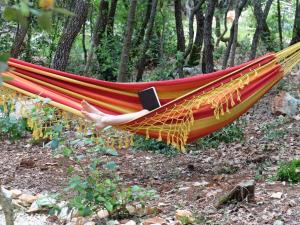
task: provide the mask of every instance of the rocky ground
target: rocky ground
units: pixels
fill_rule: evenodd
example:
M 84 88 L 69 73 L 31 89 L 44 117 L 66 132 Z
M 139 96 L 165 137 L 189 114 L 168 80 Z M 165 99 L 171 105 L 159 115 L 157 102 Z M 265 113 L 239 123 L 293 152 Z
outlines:
M 283 89 L 289 92 L 295 97 L 300 98 L 300 73 L 294 71 L 284 82 L 277 86 L 249 111 L 242 117 L 245 140 L 238 143 L 222 144 L 215 148 L 196 150 L 186 154 L 180 154 L 169 156 L 142 151 L 123 150 L 116 156 L 101 155 L 100 157 L 115 161 L 118 167 L 117 172 L 122 178 L 124 183 L 135 184 L 155 189 L 159 197 L 148 204 L 157 207 L 161 210 L 158 216 L 169 221 L 173 219 L 177 209 L 189 210 L 196 219 L 196 224 L 278 224 L 300 224 L 300 184 L 291 184 L 284 182 L 274 181 L 274 176 L 278 167 L 281 162 L 293 159 L 300 159 L 300 121 L 292 118 L 275 115 L 271 113 L 271 103 L 278 92 Z M 1 141 L 0 162 L 0 178 L 4 187 L 8 189 L 19 189 L 25 192 L 36 194 L 44 192 L 53 193 L 61 191 L 65 187 L 67 178 L 66 169 L 70 163 L 63 158 L 53 155 L 50 150 L 39 145 L 31 145 L 27 137 L 15 143 L 10 143 L 6 141 Z M 215 207 L 222 196 L 242 181 L 254 179 L 256 184 L 254 201 L 227 205 L 220 208 Z M 45 221 L 45 217 L 39 221 L 27 224 L 55 224 L 51 220 Z M 24 224 L 29 216 L 21 212 L 24 221 L 18 224 Z M 0 223 L 3 224 L 3 219 L 0 211 Z M 85 151 L 85 146 L 78 151 Z M 147 216 L 138 220 L 143 221 Z

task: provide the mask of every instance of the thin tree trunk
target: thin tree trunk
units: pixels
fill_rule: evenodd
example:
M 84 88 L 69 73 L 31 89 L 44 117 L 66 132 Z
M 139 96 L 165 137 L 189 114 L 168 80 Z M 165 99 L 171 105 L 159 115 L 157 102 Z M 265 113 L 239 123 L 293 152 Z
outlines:
M 217 0 L 210 0 L 208 3 L 205 17 L 204 26 L 204 45 L 202 61 L 202 69 L 203 73 L 209 73 L 214 71 L 214 67 L 213 56 L 214 47 L 212 41 L 212 24 L 216 3 L 217 5 Z
M 55 54 L 52 67 L 55 69 L 64 71 L 66 69 L 71 49 L 75 39 L 77 36 L 86 20 L 88 13 L 88 3 L 84 0 L 77 0 L 75 1 L 74 10 L 74 16 L 69 18 L 65 26 L 63 33 L 60 38 L 57 49 L 55 53 Z
M 143 45 L 141 57 L 138 64 L 138 69 L 136 81 L 141 81 L 145 67 L 146 55 L 146 53 L 149 47 L 151 37 L 155 19 L 156 14 L 157 4 L 158 0 L 153 0 L 152 3 L 151 12 L 149 21 L 147 29 L 145 36 L 144 44 Z
M 150 18 L 152 5 L 152 0 L 148 0 L 147 3 L 146 11 L 145 13 L 143 22 L 137 38 L 137 40 L 135 46 L 136 44 L 136 47 L 140 45 L 142 42 L 144 38 L 147 26 L 148 23 Z
M 232 44 L 231 50 L 230 61 L 230 65 L 231 67 L 234 66 L 236 51 L 238 35 L 238 22 L 243 9 L 245 6 L 247 2 L 247 0 L 241 0 L 237 5 L 235 11 L 235 18 L 233 23 L 234 25 L 234 32 Z
M 282 51 L 283 47 L 283 43 L 282 28 L 281 13 L 281 9 L 280 0 L 277 0 L 277 8 L 278 24 L 278 29 L 280 44 L 280 48 Z
M 296 0 L 296 7 L 295 16 L 293 32 L 293 37 L 290 44 L 294 44 L 298 42 L 300 42 L 300 5 L 299 0 Z
M 123 82 L 128 81 L 129 78 L 128 73 L 128 67 L 129 57 L 132 39 L 133 29 L 134 29 L 135 15 L 137 3 L 137 0 L 131 0 L 128 13 L 127 22 L 126 31 L 123 43 L 123 45 L 120 62 L 118 80 L 119 82 Z
M 2 190 L 1 183 L 0 181 L 0 207 L 1 205 L 5 216 L 6 225 L 14 225 L 14 214 L 12 204 L 10 199 L 7 199 Z
M 174 1 L 175 13 L 176 31 L 177 39 L 177 51 L 184 52 L 185 50 L 185 39 L 183 26 L 182 21 L 182 9 L 181 0 L 176 0 Z
M 200 0 L 202 1 L 202 3 L 199 8 L 195 10 L 196 20 L 197 24 L 196 31 L 196 35 L 195 39 L 190 55 L 188 65 L 193 66 L 195 66 L 199 64 L 201 60 L 201 51 L 203 42 L 204 24 L 204 17 L 202 9 L 202 6 L 204 2 L 204 0 Z M 199 2 L 199 0 L 194 0 L 194 4 L 197 5 Z
M 31 43 L 32 31 L 32 27 L 30 25 L 28 26 L 27 37 L 26 49 L 25 54 L 25 59 L 27 62 L 31 62 L 32 58 Z M 28 18 L 28 21 L 31 21 L 31 18 Z
M 254 59 L 256 56 L 257 49 L 259 42 L 260 37 L 264 30 L 264 25 L 266 24 L 266 20 L 269 13 L 270 8 L 272 4 L 273 0 L 268 0 L 265 7 L 264 12 L 262 9 L 262 0 L 257 0 L 255 1 L 254 2 L 254 13 L 256 18 L 257 24 L 257 28 L 256 28 L 254 36 L 252 42 L 251 50 L 250 59 Z
M 192 3 L 192 0 L 189 0 L 189 20 L 189 42 L 187 47 L 185 51 L 184 58 L 185 59 L 189 56 L 192 50 L 194 42 L 194 30 L 193 25 L 194 21 L 194 17 L 196 13 L 196 12 L 200 11 L 200 7 L 201 9 L 203 2 L 204 4 L 204 0 L 198 1 L 194 1 L 194 3 Z M 203 37 L 203 32 L 202 35 Z M 198 24 L 198 21 L 197 22 Z
M 116 14 L 117 4 L 118 0 L 112 0 L 111 3 L 109 12 L 108 16 L 107 29 L 107 35 L 109 36 L 113 36 L 114 28 L 115 12 Z
M 184 61 L 185 43 L 185 39 L 183 26 L 182 19 L 182 9 L 181 0 L 174 0 L 175 22 L 176 24 L 177 46 L 177 51 L 181 53 L 183 55 L 178 59 L 177 60 L 177 72 L 179 75 L 179 77 L 183 77 L 183 67 Z
M 225 39 L 224 37 L 228 30 L 227 21 L 227 17 L 232 1 L 233 0 L 229 0 L 228 3 L 224 16 L 224 30 L 221 34 L 217 39 L 216 43 L 216 47 L 218 47 L 220 42 L 220 41 L 225 42 L 229 41 L 229 39 L 227 38 Z
M 82 45 L 84 56 L 84 62 L 86 65 L 87 61 L 87 51 L 85 41 L 86 40 L 85 36 L 86 38 L 85 34 L 86 30 L 85 29 L 85 24 L 86 26 L 85 22 L 83 25 L 82 32 Z
M 245 6 L 247 2 L 247 0 L 242 0 L 238 3 L 239 2 L 236 3 L 235 12 L 235 17 L 232 26 L 230 30 L 230 35 L 228 45 L 224 56 L 222 68 L 225 69 L 227 66 L 228 60 L 230 56 L 230 66 L 233 66 L 236 52 L 237 39 L 238 35 L 238 22 L 243 9 Z
M 109 4 L 107 0 L 101 0 L 99 4 L 99 12 L 97 17 L 96 24 L 93 30 L 92 41 L 91 46 L 88 53 L 87 57 L 87 61 L 85 67 L 85 73 L 88 73 L 90 69 L 91 61 L 92 63 L 93 56 L 100 43 L 106 28 L 108 20 L 108 10 Z M 101 63 L 99 57 L 98 60 L 99 64 Z
M 24 26 L 18 25 L 17 31 L 16 32 L 15 37 L 11 50 L 11 57 L 16 58 L 21 54 L 22 50 L 22 46 L 27 33 L 29 28 L 29 24 L 27 22 L 26 26 Z

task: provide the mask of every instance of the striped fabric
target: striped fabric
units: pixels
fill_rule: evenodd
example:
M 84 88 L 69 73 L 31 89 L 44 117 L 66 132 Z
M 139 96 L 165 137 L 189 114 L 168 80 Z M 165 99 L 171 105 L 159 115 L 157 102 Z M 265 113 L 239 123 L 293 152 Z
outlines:
M 165 141 L 184 151 L 184 145 L 201 137 L 211 133 L 223 127 L 234 120 L 245 112 L 254 104 L 300 61 L 300 42 L 278 53 L 271 53 L 243 64 L 209 74 L 202 74 L 180 79 L 163 81 L 132 83 L 125 83 L 109 82 L 72 74 L 47 68 L 11 58 L 8 63 L 11 70 L 3 74 L 14 79 L 4 82 L 4 87 L 25 95 L 32 97 L 50 98 L 52 100 L 49 104 L 82 117 L 80 102 L 84 99 L 102 111 L 114 115 L 118 115 L 137 111 L 142 109 L 137 92 L 152 86 L 156 88 L 162 107 L 152 111 L 144 116 L 116 127 L 132 132 Z

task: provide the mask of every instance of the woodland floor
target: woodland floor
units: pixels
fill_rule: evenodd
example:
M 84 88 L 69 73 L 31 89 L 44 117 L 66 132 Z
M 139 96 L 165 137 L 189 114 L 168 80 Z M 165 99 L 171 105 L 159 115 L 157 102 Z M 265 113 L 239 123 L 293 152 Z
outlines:
M 277 169 L 280 162 L 295 159 L 300 159 L 300 121 L 290 119 L 273 129 L 283 131 L 282 137 L 276 139 L 276 132 L 274 140 L 266 140 L 268 130 L 262 129 L 267 124 L 275 124 L 279 116 L 272 115 L 270 103 L 279 90 L 277 86 L 241 118 L 245 121 L 243 128 L 245 135 L 245 140 L 239 143 L 221 144 L 218 148 L 204 149 L 185 154 L 179 154 L 171 156 L 142 151 L 124 150 L 119 152 L 119 156 L 98 155 L 102 158 L 115 161 L 118 166 L 117 172 L 126 183 L 139 185 L 155 189 L 160 197 L 149 204 L 160 207 L 163 211 L 158 215 L 164 218 L 174 217 L 176 209 L 187 209 L 193 212 L 200 224 L 273 224 L 275 220 L 280 220 L 287 224 L 300 224 L 300 184 L 289 184 L 284 182 L 272 181 L 271 176 L 275 175 Z M 6 141 L 0 142 L 0 178 L 6 188 L 15 188 L 35 193 L 60 191 L 65 187 L 67 180 L 66 169 L 70 162 L 53 155 L 50 150 L 37 145 L 33 146 L 29 143 L 29 137 L 12 144 Z M 255 202 L 250 203 L 246 202 L 228 205 L 216 210 L 215 205 L 223 194 L 245 179 L 256 179 L 256 191 Z M 285 83 L 295 97 L 300 97 L 300 72 L 287 77 Z M 282 198 L 273 198 L 272 193 L 282 192 Z M 84 152 L 87 147 L 82 147 L 77 150 Z

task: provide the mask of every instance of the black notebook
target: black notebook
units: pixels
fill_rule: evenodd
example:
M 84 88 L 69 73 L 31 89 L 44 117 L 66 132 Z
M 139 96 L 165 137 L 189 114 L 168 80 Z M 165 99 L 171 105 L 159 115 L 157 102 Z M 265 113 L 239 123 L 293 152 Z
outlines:
M 150 87 L 150 88 L 143 90 L 139 92 L 138 93 L 141 103 L 144 109 L 151 111 L 155 109 L 160 107 L 161 105 L 155 89 L 154 87 Z

